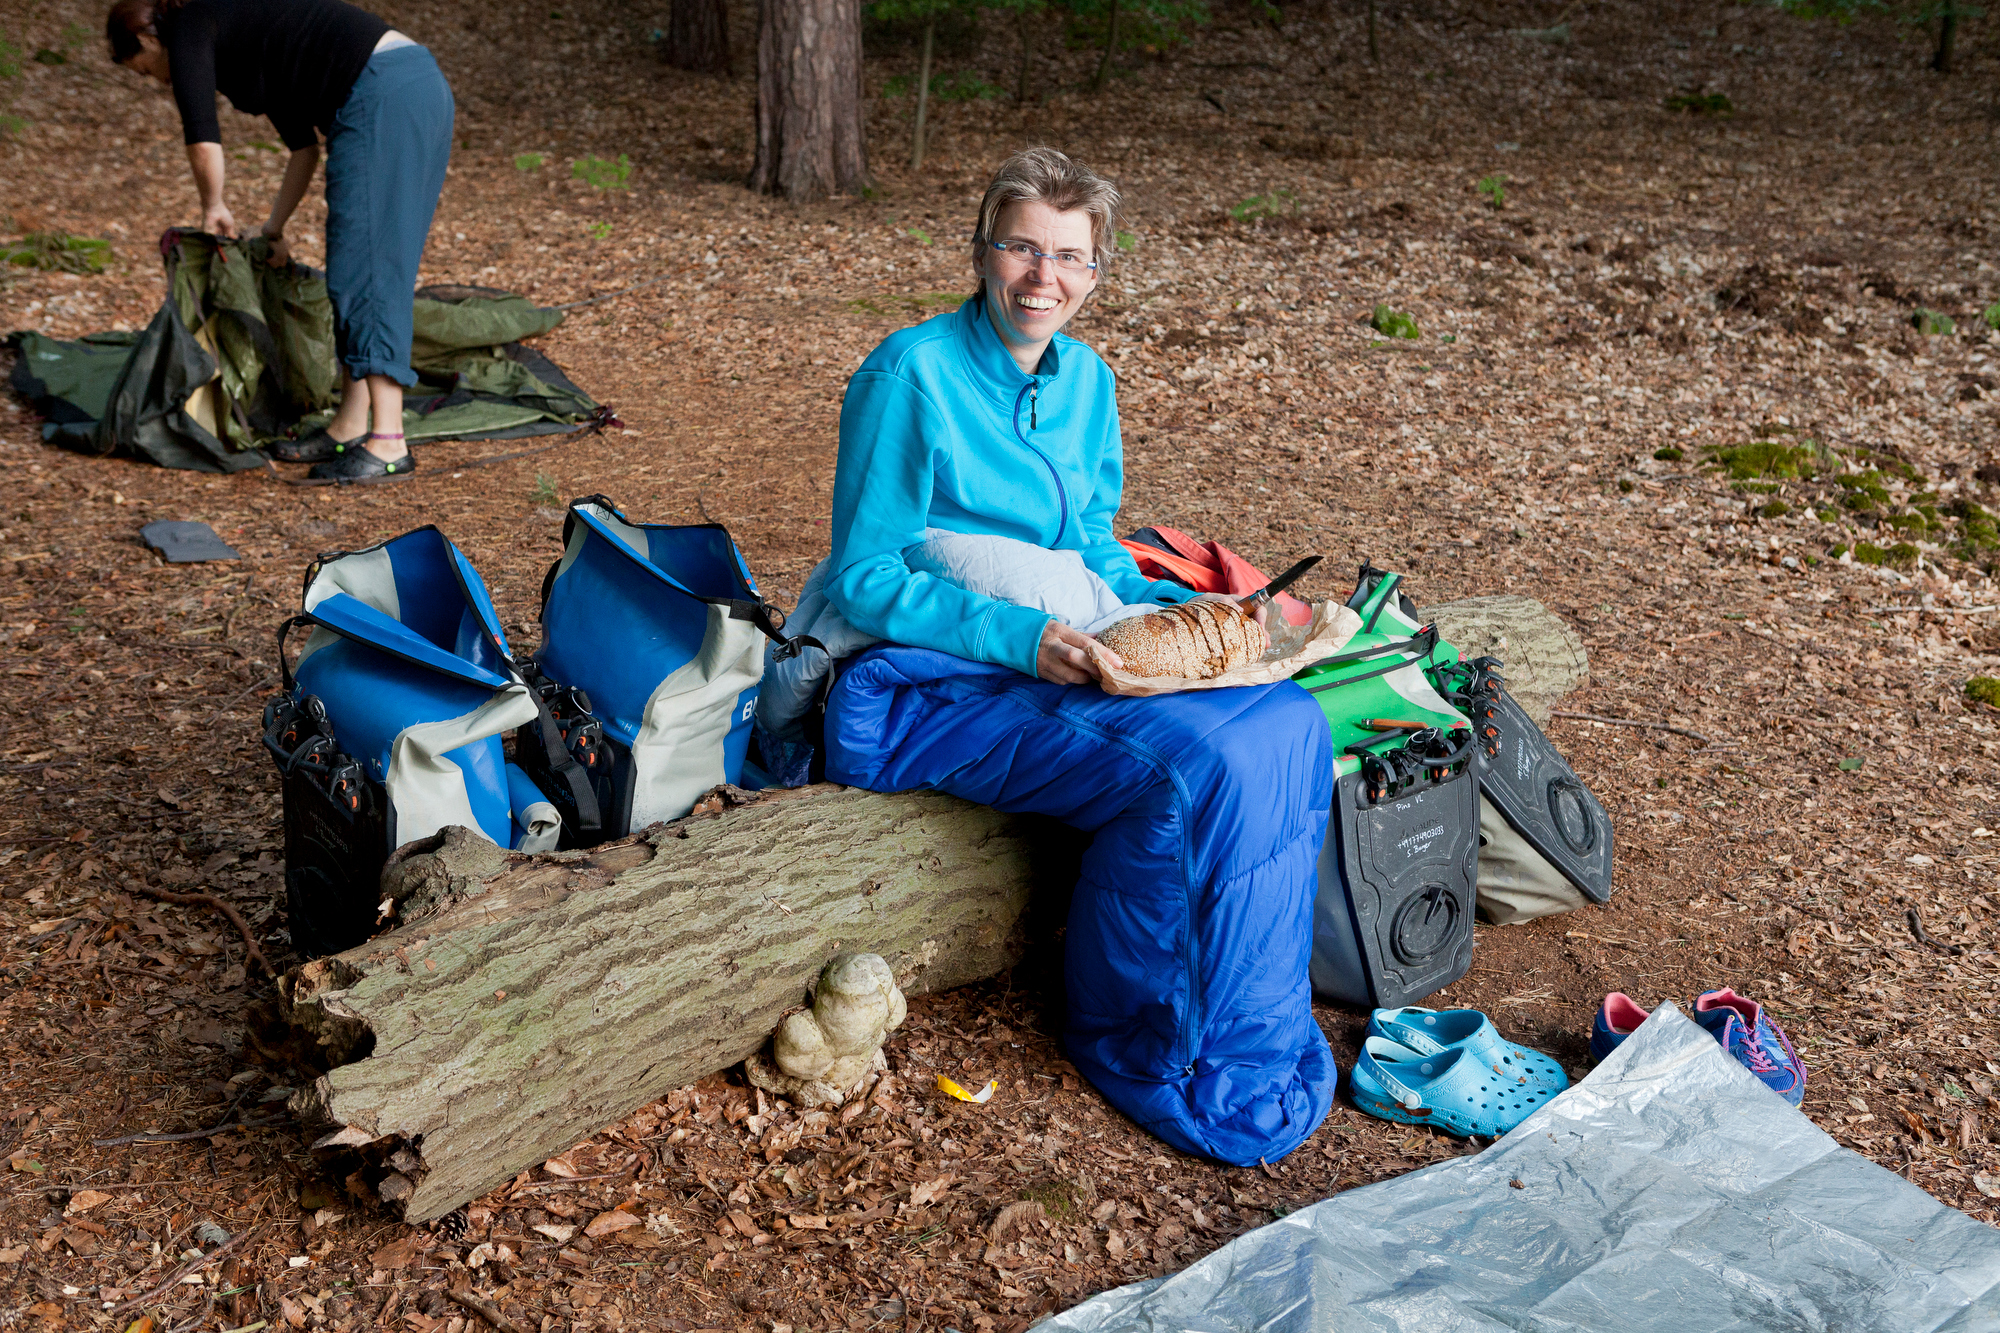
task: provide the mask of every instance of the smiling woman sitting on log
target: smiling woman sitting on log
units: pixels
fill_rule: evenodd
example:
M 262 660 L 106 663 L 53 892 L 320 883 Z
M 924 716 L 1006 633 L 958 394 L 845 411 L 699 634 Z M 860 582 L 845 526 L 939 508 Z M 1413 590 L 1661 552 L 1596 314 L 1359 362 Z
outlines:
M 828 778 L 878 791 L 932 788 L 1007 811 L 1047 813 L 1095 834 L 1073 902 L 1067 935 L 1068 1051 L 1078 1068 L 1132 1118 L 1180 1148 L 1244 1166 L 1283 1156 L 1311 1134 L 1330 1106 L 1337 1070 L 1311 1013 L 1307 973 L 1317 860 L 1327 824 L 1334 764 L 1328 730 L 1317 704 L 1294 683 L 1133 698 L 1101 692 L 1085 633 L 1042 609 L 971 590 L 921 554 L 941 542 L 992 542 L 996 565 L 1036 566 L 1047 552 L 1080 563 L 1134 609 L 1189 601 L 1187 588 L 1147 580 L 1113 536 L 1124 474 L 1113 374 L 1092 350 L 1060 332 L 1095 290 L 1113 253 L 1118 195 L 1112 184 L 1052 149 L 1032 149 L 1005 162 L 982 199 L 971 255 L 979 289 L 960 309 L 891 335 L 850 380 L 841 417 L 829 560 L 817 577 L 827 603 L 862 634 L 886 641 L 846 662 L 827 698 L 824 740 Z

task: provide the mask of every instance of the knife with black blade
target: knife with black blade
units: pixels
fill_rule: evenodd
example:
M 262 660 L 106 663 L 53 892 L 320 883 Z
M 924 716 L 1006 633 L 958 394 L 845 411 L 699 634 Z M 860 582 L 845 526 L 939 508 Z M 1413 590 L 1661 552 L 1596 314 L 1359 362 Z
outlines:
M 1301 560 L 1268 583 L 1265 587 L 1245 597 L 1238 605 L 1243 612 L 1254 616 L 1258 609 L 1269 603 L 1277 593 L 1287 588 L 1320 562 L 1324 557 L 1315 555 Z

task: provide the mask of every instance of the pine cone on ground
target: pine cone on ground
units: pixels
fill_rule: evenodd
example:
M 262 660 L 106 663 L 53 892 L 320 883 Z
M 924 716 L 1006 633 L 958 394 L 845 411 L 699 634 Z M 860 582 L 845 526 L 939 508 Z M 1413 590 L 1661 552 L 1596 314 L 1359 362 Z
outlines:
M 1209 679 L 1258 660 L 1269 646 L 1269 638 L 1255 620 L 1233 604 L 1213 601 L 1195 601 L 1115 623 L 1097 635 L 1098 640 L 1122 659 L 1127 670 L 1137 676 Z

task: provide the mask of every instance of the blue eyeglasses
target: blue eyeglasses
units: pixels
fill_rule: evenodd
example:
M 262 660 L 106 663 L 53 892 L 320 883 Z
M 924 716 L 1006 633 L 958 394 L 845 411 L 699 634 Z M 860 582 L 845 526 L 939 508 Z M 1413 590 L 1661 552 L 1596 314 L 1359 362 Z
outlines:
M 1006 242 L 990 241 L 992 248 L 1025 268 L 1034 268 L 1042 259 L 1049 259 L 1060 271 L 1075 274 L 1093 271 L 1099 266 L 1096 261 L 1074 251 L 1061 251 L 1053 253 L 1040 252 L 1026 242 Z

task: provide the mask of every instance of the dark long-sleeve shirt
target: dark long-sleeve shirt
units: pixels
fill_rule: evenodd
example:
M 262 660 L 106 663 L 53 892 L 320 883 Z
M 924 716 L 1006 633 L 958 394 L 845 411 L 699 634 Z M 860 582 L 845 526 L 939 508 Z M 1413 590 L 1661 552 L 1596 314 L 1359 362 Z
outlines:
M 287 147 L 296 150 L 316 143 L 315 129 L 327 132 L 388 26 L 380 17 L 339 0 L 189 0 L 182 6 L 160 12 L 155 23 L 168 56 L 172 87 L 188 143 L 221 142 L 214 95 L 222 92 L 239 112 L 268 115 Z

